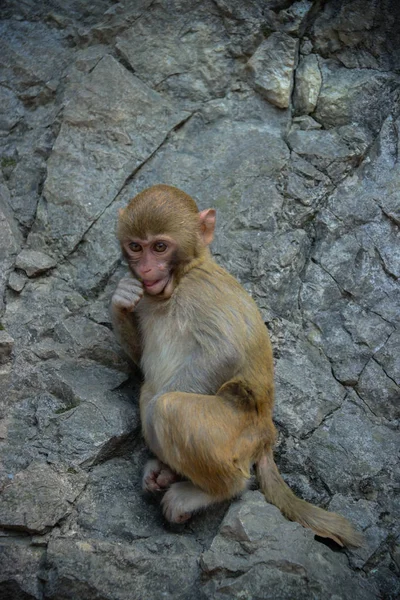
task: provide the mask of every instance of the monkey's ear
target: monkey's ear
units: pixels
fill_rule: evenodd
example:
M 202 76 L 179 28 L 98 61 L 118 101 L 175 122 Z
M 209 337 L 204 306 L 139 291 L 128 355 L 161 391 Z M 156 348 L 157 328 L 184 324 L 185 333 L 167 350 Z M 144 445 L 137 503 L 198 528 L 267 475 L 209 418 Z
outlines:
M 120 218 L 121 217 L 122 217 L 125 211 L 125 209 L 123 208 L 119 208 L 118 213 Z
M 207 209 L 200 212 L 199 215 L 202 239 L 205 245 L 210 244 L 213 240 L 216 221 L 216 213 L 215 209 Z

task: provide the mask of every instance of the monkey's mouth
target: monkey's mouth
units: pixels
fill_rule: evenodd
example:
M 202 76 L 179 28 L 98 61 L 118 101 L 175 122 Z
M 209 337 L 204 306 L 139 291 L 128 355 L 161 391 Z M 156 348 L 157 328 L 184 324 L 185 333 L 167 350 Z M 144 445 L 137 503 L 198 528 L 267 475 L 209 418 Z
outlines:
M 154 286 L 159 282 L 162 280 L 149 281 L 143 280 L 143 284 L 146 288 L 150 288 Z
M 157 295 L 163 292 L 168 283 L 170 279 L 168 275 L 167 277 L 153 281 L 149 281 L 143 280 L 143 285 L 146 292 L 152 295 Z

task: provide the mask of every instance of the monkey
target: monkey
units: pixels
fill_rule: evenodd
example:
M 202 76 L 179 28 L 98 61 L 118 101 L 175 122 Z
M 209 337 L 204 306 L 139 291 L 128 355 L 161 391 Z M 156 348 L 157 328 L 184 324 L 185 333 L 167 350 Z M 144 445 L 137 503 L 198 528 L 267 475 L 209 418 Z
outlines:
M 213 504 L 234 498 L 246 489 L 254 465 L 261 489 L 267 501 L 277 506 L 287 518 L 313 530 L 315 534 L 332 539 L 341 546 L 361 546 L 363 538 L 344 517 L 317 507 L 297 497 L 282 478 L 275 463 L 273 453 L 276 431 L 272 418 L 274 400 L 273 355 L 267 328 L 254 301 L 234 277 L 215 262 L 209 248 L 214 236 L 217 212 L 211 208 L 199 212 L 196 202 L 186 193 L 170 185 L 157 184 L 138 193 L 118 215 L 117 236 L 130 273 L 119 282 L 111 300 L 111 318 L 116 337 L 130 358 L 141 368 L 144 378 L 139 400 L 141 423 L 144 439 L 155 457 L 147 462 L 143 476 L 143 491 L 163 494 L 161 503 L 164 516 L 170 523 L 184 523 L 196 512 Z

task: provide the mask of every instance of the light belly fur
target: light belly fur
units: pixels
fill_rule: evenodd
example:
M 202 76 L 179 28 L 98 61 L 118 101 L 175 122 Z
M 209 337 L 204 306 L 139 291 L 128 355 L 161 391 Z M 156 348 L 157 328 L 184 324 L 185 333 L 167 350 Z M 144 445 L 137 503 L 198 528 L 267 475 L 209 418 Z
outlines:
M 144 376 L 146 382 L 156 394 L 166 387 L 173 377 L 176 372 L 184 365 L 188 358 L 192 353 L 195 343 L 193 336 L 189 332 L 188 327 L 183 323 L 173 318 L 168 314 L 162 314 L 152 315 L 151 323 L 145 323 L 143 330 L 146 332 L 143 341 L 143 349 L 142 353 L 141 366 Z

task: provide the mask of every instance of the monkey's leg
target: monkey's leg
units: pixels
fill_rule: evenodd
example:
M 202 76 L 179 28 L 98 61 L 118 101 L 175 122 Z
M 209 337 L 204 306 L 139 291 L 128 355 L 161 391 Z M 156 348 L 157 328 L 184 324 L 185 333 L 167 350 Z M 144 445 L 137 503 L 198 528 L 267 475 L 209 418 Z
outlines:
M 169 392 L 152 399 L 142 396 L 141 401 L 141 409 L 143 430 L 147 442 L 156 455 L 175 472 L 191 481 L 190 485 L 186 482 L 180 482 L 171 486 L 163 500 L 166 517 L 176 522 L 181 522 L 189 517 L 190 513 L 211 504 L 235 497 L 246 488 L 250 475 L 250 467 L 259 453 L 260 439 L 257 423 L 257 413 L 250 408 L 243 410 L 227 399 L 217 395 L 212 396 L 179 392 Z
M 151 459 L 146 464 L 144 470 L 142 482 L 142 487 L 143 491 L 152 493 L 165 491 L 170 485 L 178 480 L 179 476 L 166 465 L 157 459 Z
M 193 513 L 210 505 L 219 501 L 219 499 L 205 492 L 189 481 L 180 481 L 182 482 L 173 483 L 164 496 L 161 503 L 164 515 L 169 522 L 174 523 L 182 523 L 186 521 L 191 517 Z

